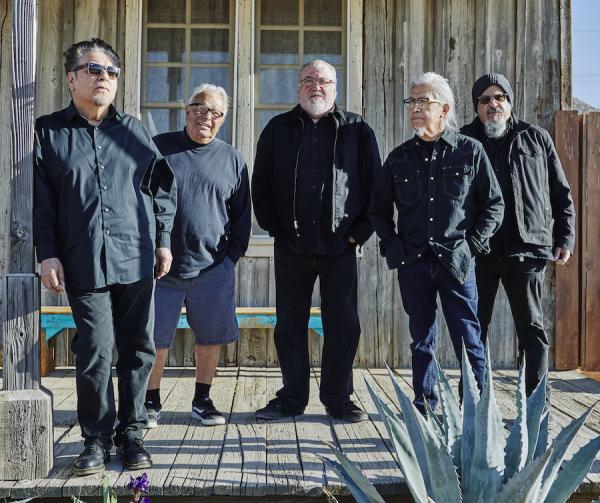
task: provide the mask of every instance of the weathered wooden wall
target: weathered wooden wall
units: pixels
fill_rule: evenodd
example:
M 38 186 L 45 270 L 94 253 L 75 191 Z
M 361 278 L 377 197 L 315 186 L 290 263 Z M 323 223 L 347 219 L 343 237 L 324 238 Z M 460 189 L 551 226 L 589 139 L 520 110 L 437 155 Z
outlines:
M 376 132 L 382 156 L 411 135 L 401 100 L 406 96 L 411 79 L 423 71 L 435 71 L 448 77 L 458 98 L 458 115 L 461 122 L 473 118 L 470 89 L 475 77 L 490 71 L 502 72 L 512 81 L 515 94 L 515 110 L 520 117 L 553 130 L 552 122 L 555 111 L 570 104 L 570 47 L 569 43 L 570 0 L 364 0 L 362 13 L 363 31 L 363 114 Z M 110 41 L 125 58 L 125 77 L 117 98 L 119 107 L 129 109 L 134 98 L 137 81 L 137 52 L 128 41 L 135 40 L 137 0 L 44 0 L 39 7 L 39 21 L 37 114 L 46 113 L 64 106 L 67 100 L 62 67 L 62 52 L 72 41 L 98 35 Z M 401 305 L 397 282 L 378 253 L 376 242 L 372 237 L 359 260 L 360 314 L 363 334 L 356 362 L 358 366 L 410 366 L 408 322 Z M 274 304 L 273 261 L 267 257 L 243 258 L 238 268 L 237 303 L 247 306 L 268 306 Z M 247 365 L 276 364 L 271 332 L 262 329 L 243 332 L 241 340 L 224 351 L 222 363 Z M 496 367 L 512 368 L 515 364 L 515 344 L 514 327 L 505 295 L 500 292 L 490 333 L 492 358 Z M 554 268 L 547 270 L 545 312 L 550 339 L 554 342 Z M 192 339 L 190 333 L 182 335 L 170 359 L 171 364 L 190 364 Z M 444 367 L 456 364 L 443 321 L 438 356 Z M 65 297 L 45 294 L 44 304 L 65 304 Z M 314 363 L 319 363 L 319 338 L 311 334 Z M 67 355 L 67 340 L 59 343 L 59 354 Z M 0 19 L 4 18 L 5 7 L 0 6 Z M 313 303 L 318 306 L 318 293 Z

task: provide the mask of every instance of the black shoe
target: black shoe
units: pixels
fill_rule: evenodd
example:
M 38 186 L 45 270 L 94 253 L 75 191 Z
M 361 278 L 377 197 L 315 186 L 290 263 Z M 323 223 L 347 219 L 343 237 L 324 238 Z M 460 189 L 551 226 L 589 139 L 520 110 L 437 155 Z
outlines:
M 334 407 L 326 409 L 328 414 L 332 417 L 338 419 L 348 422 L 360 422 L 368 420 L 368 415 L 353 402 L 350 399 Z
M 106 463 L 110 462 L 110 448 L 101 443 L 96 441 L 92 441 L 84 446 L 83 450 L 74 463 L 74 475 L 79 476 L 83 476 L 104 471 Z
M 278 397 L 268 402 L 268 403 L 264 408 L 258 409 L 255 413 L 255 418 L 259 420 L 274 420 L 303 414 L 303 411 L 291 407 L 281 398 Z
M 144 449 L 142 439 L 132 438 L 125 438 L 117 447 L 117 452 L 121 458 L 126 469 L 135 470 L 146 468 L 150 468 L 152 465 L 151 455 Z
M 224 415 L 216 409 L 211 399 L 207 397 L 205 399 L 192 402 L 192 418 L 199 421 L 204 425 L 208 426 L 221 425 L 226 423 Z

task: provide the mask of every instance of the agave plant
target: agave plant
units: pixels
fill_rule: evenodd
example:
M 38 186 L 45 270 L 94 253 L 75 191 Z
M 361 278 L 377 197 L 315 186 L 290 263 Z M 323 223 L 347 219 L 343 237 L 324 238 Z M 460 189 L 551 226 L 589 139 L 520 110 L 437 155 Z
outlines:
M 546 405 L 547 375 L 528 398 L 525 394 L 524 362 L 521 367 L 516 392 L 517 416 L 506 439 L 501 415 L 495 398 L 491 370 L 488 357 L 486 378 L 480 394 L 464 348 L 463 347 L 462 370 L 464 385 L 462 407 L 446 376 L 440 368 L 438 382 L 441 410 L 441 421 L 428 409 L 426 419 L 421 415 L 404 392 L 392 372 L 388 369 L 399 403 L 401 418 L 378 395 L 367 381 L 367 386 L 395 449 L 400 469 L 415 503 L 488 503 L 564 503 L 576 489 L 588 472 L 600 448 L 600 437 L 595 438 L 579 449 L 567 463 L 563 463 L 567 451 L 595 405 L 561 431 L 552 444 L 548 445 L 548 411 Z M 380 503 L 384 501 L 369 481 L 345 455 L 330 445 L 337 460 L 322 458 L 328 467 L 332 468 L 346 484 L 350 492 L 359 503 Z

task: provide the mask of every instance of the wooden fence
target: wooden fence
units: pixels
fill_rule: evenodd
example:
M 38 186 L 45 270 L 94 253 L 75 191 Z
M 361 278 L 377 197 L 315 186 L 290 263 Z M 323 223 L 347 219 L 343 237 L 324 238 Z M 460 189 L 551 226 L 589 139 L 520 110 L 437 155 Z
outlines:
M 575 111 L 561 111 L 556 114 L 555 139 L 557 150 L 572 189 L 577 215 L 577 239 L 572 260 L 564 267 L 556 267 L 556 316 L 555 365 L 558 370 L 580 368 L 590 371 L 600 371 L 600 111 L 581 114 Z

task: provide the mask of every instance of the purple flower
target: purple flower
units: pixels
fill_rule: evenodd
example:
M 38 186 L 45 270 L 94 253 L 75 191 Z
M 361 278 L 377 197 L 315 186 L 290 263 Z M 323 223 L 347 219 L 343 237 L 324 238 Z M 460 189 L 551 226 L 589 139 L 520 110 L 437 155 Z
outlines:
M 146 473 L 143 473 L 142 475 L 135 478 L 130 476 L 130 481 L 127 486 L 130 489 L 134 490 L 134 492 L 140 492 L 147 493 L 149 486 L 149 481 Z

